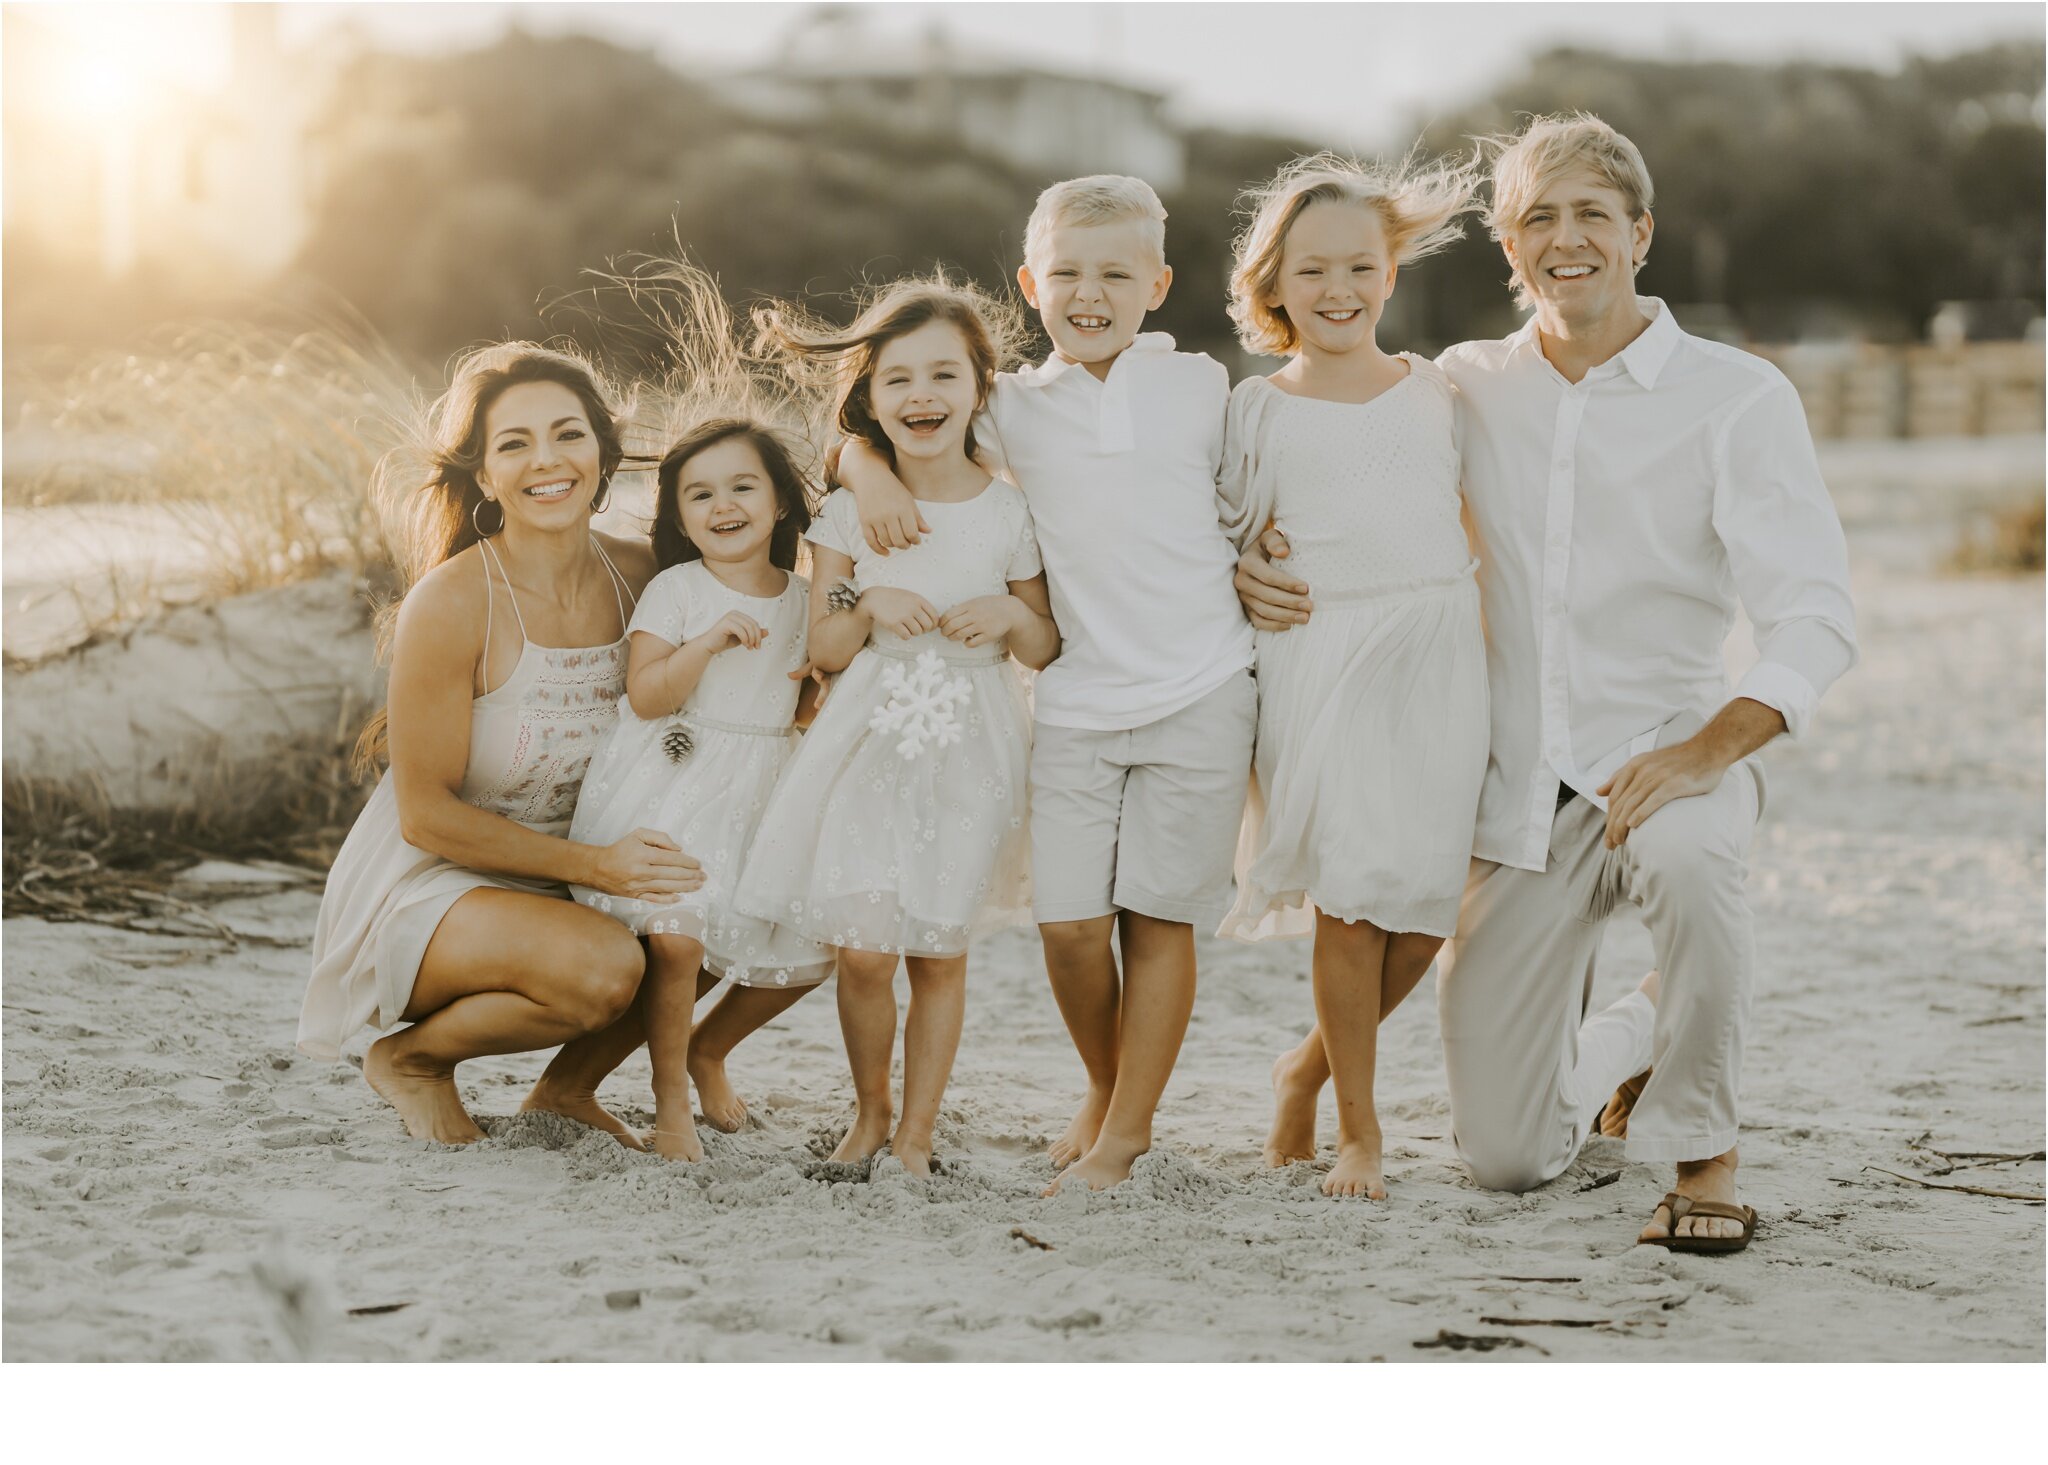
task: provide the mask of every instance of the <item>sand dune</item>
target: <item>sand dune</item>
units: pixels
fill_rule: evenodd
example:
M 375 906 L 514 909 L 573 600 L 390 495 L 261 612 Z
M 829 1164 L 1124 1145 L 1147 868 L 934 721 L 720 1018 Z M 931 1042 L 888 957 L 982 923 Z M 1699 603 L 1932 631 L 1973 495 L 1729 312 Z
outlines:
M 1757 1243 L 1739 1258 L 1682 1258 L 1629 1244 L 1667 1179 L 1598 1139 L 1558 1182 L 1521 1197 L 1477 1190 L 1454 1163 L 1429 984 L 1388 1023 L 1380 1071 L 1391 1197 L 1383 1204 L 1323 1199 L 1317 1165 L 1260 1171 L 1268 1064 L 1310 1021 L 1305 945 L 1202 944 L 1203 988 L 1153 1152 L 1118 1192 L 1041 1201 L 1046 1146 L 1081 1082 L 1027 932 L 976 950 L 966 1037 L 940 1135 L 945 1175 L 921 1185 L 885 1161 L 870 1173 L 821 1161 L 851 1108 L 830 993 L 808 999 L 733 1059 L 759 1122 L 735 1137 L 706 1131 L 706 1164 L 675 1168 L 553 1118 L 513 1115 L 541 1055 L 466 1064 L 463 1089 L 493 1137 L 465 1152 L 411 1142 L 349 1064 L 318 1065 L 291 1050 L 316 891 L 261 886 L 262 873 L 207 866 L 187 888 L 249 939 L 238 950 L 99 927 L 8 920 L 5 1001 L 5 1352 L 20 1359 L 1432 1359 L 2042 1359 L 2043 1207 L 1921 1187 L 1879 1173 L 2040 1194 L 2043 1164 L 1941 1160 L 1935 1152 L 2033 1153 L 2043 1148 L 2042 582 L 1945 580 L 1873 570 L 1858 584 L 1866 658 L 1831 697 L 1809 742 L 1772 751 L 1772 806 L 1753 855 L 1761 973 L 1745 1080 L 1744 1187 L 1763 1219 Z M 1648 964 L 1645 933 L 1625 923 L 1604 952 L 1600 999 L 1624 990 Z M 606 1097 L 647 1119 L 644 1055 L 613 1080 Z

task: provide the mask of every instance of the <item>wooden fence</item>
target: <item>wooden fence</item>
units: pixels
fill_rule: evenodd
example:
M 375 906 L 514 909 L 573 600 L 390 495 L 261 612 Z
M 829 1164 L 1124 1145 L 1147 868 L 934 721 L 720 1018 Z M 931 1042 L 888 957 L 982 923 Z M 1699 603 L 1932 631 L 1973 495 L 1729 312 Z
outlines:
M 1780 366 L 1799 392 L 1816 439 L 1865 439 L 2003 435 L 2042 432 L 2044 425 L 2044 349 L 2037 342 L 1983 342 L 1954 346 L 1750 347 Z

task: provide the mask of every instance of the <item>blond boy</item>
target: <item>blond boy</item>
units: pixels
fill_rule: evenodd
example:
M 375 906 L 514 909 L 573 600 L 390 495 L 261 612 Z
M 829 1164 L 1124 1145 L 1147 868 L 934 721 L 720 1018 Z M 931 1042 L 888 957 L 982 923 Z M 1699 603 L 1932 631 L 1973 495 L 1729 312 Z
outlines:
M 1186 1031 L 1195 989 L 1194 923 L 1215 923 L 1226 908 L 1256 722 L 1251 633 L 1232 586 L 1236 554 L 1217 521 L 1214 492 L 1230 385 L 1225 368 L 1207 356 L 1176 351 L 1171 336 L 1139 330 L 1172 283 L 1164 255 L 1164 207 L 1142 180 L 1104 175 L 1057 183 L 1041 194 L 1028 225 L 1018 282 L 1055 346 L 1043 364 L 1000 377 L 976 436 L 1030 500 L 1063 649 L 1036 681 L 1030 803 L 1035 906 L 1054 994 L 1087 1071 L 1088 1095 L 1050 1154 L 1060 1171 L 1047 1193 L 1072 1180 L 1097 1189 L 1120 1183 L 1151 1143 L 1153 1115 Z M 911 545 L 925 529 L 915 503 L 876 455 L 848 445 L 839 474 L 859 499 L 864 531 L 878 551 Z

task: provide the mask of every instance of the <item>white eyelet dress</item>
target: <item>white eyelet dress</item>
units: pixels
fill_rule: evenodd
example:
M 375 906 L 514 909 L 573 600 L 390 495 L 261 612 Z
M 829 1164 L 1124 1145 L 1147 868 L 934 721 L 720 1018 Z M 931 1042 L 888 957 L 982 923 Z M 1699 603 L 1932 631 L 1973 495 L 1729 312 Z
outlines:
M 1459 466 L 1450 384 L 1432 362 L 1404 354 L 1411 374 L 1367 404 L 1295 397 L 1257 377 L 1234 390 L 1227 421 L 1222 497 L 1226 524 L 1247 544 L 1273 515 L 1291 544 L 1284 568 L 1308 584 L 1315 608 L 1308 623 L 1255 636 L 1260 701 L 1253 787 L 1237 859 L 1238 899 L 1217 934 L 1248 940 L 1312 934 L 1316 911 L 1392 931 L 1452 935 L 1469 866 L 1489 740 L 1486 657 L 1473 560 L 1460 517 Z
M 702 865 L 706 883 L 666 905 L 571 886 L 574 898 L 619 920 L 638 935 L 685 935 L 703 944 L 707 969 L 745 986 L 814 985 L 832 974 L 831 952 L 764 921 L 741 917 L 730 908 L 746 853 L 772 791 L 797 742 L 793 722 L 801 685 L 789 675 L 806 664 L 809 583 L 793 573 L 778 597 L 752 597 L 730 588 L 699 560 L 668 568 L 649 583 L 628 632 L 648 634 L 674 647 L 703 633 L 734 609 L 752 617 L 765 632 L 760 647 L 733 646 L 713 657 L 685 704 L 672 716 L 641 718 L 628 697 L 620 702 L 618 720 L 590 764 L 570 832 L 576 841 L 606 846 L 642 827 L 664 832 Z M 664 745 L 676 729 L 686 733 L 691 749 L 678 759 Z
M 1030 919 L 1029 844 L 1025 821 L 1030 721 L 1021 681 L 1003 646 L 968 648 L 934 631 L 905 640 L 878 629 L 839 677 L 779 783 L 754 839 L 737 896 L 738 909 L 833 947 L 937 957 L 960 955 L 977 936 Z M 940 614 L 969 599 L 1008 593 L 1007 582 L 1038 575 L 1040 564 L 1030 513 L 1019 490 L 994 480 L 976 498 L 961 502 L 919 502 L 932 531 L 917 546 L 880 557 L 866 546 L 852 496 L 842 489 L 828 496 L 807 537 L 853 559 L 856 590 L 885 585 L 920 593 Z M 926 651 L 941 657 L 947 677 L 965 680 L 970 692 L 957 714 L 959 741 L 903 758 L 897 733 L 873 730 L 870 719 L 891 700 L 889 672 L 908 672 Z
M 334 1061 L 346 1041 L 367 1024 L 387 1029 L 401 1021 L 426 948 L 447 911 L 472 889 L 499 888 L 567 899 L 563 885 L 469 869 L 411 846 L 402 836 L 393 779 L 387 771 L 337 854 L 324 894 L 312 946 L 312 974 L 302 1007 L 297 1046 L 314 1057 Z M 463 800 L 545 834 L 566 837 L 589 760 L 614 720 L 624 684 L 627 638 L 595 647 L 545 647 L 529 641 L 511 584 L 489 540 L 482 540 L 489 617 L 494 618 L 494 579 L 504 579 L 522 639 L 521 657 L 506 682 L 473 700 L 469 755 L 460 795 Z M 623 627 L 631 592 L 596 541 L 592 541 L 613 580 Z M 491 619 L 487 619 L 484 664 L 488 667 Z

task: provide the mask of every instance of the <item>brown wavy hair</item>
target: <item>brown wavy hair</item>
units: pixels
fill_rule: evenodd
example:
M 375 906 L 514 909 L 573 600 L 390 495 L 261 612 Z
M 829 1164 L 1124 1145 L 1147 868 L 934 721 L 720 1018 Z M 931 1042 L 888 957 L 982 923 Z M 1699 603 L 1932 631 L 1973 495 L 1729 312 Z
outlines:
M 870 383 L 880 351 L 889 343 L 935 320 L 956 326 L 967 346 L 976 388 L 976 412 L 986 406 L 997 372 L 1016 360 L 1024 325 L 1014 304 L 998 300 L 971 284 L 956 283 L 941 272 L 903 280 L 875 292 L 850 327 L 835 328 L 792 305 L 778 302 L 754 309 L 757 352 L 779 358 L 803 376 L 806 366 L 828 367 L 833 383 L 832 419 L 841 435 L 861 439 L 894 465 L 895 451 L 873 410 Z M 971 424 L 963 445 L 970 458 L 977 452 Z
M 626 413 L 596 367 L 572 352 L 517 340 L 478 348 L 457 359 L 448 388 L 410 424 L 409 443 L 385 455 L 376 468 L 370 490 L 399 574 L 399 593 L 379 607 L 377 644 L 380 659 L 388 655 L 401 598 L 430 571 L 479 541 L 474 516 L 484 497 L 476 476 L 485 458 L 487 412 L 513 386 L 543 381 L 564 386 L 578 397 L 600 448 L 600 494 L 605 493 L 626 456 L 623 434 Z M 354 762 L 360 776 L 375 770 L 387 751 L 387 713 L 379 708 L 358 737 Z
M 684 535 L 679 497 L 683 470 L 691 459 L 721 442 L 742 438 L 754 447 L 768 473 L 780 513 L 770 541 L 770 562 L 786 571 L 794 571 L 802 538 L 812 519 L 813 487 L 799 468 L 787 443 L 772 429 L 750 418 L 729 416 L 709 419 L 693 428 L 668 449 L 658 467 L 656 504 L 650 538 L 659 569 L 701 559 L 701 548 Z

